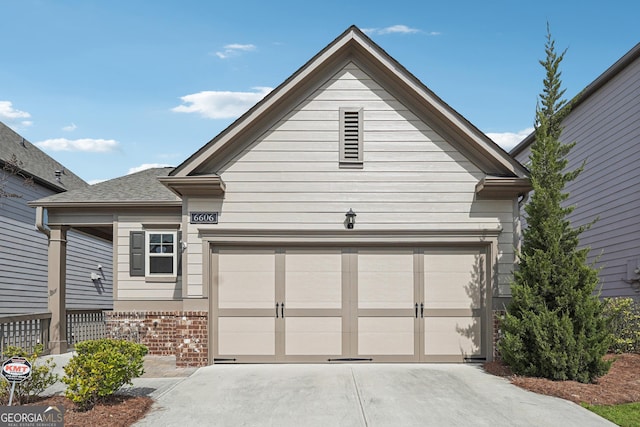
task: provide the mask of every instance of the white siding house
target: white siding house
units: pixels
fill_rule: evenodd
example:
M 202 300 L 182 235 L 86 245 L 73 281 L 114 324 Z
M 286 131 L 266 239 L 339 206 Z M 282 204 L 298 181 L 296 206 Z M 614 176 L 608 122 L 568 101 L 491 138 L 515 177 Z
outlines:
M 176 168 L 150 170 L 93 186 L 91 193 L 82 190 L 39 200 L 33 204 L 48 211 L 48 225 L 53 229 L 88 226 L 113 233 L 116 274 L 112 328 L 138 318 L 153 353 L 176 354 L 181 365 L 232 362 L 328 362 L 344 360 L 410 362 L 486 360 L 493 357 L 493 311 L 502 309 L 508 295 L 514 262 L 514 247 L 519 240 L 518 200 L 530 187 L 527 170 L 428 89 L 358 29 L 352 26 L 244 115 Z
M 601 297 L 640 297 L 640 199 L 640 96 L 640 44 L 638 44 L 587 87 L 576 97 L 573 109 L 563 122 L 562 141 L 577 143 L 568 155 L 568 170 L 573 170 L 584 163 L 584 171 L 566 187 L 569 197 L 566 203 L 577 206 L 569 218 L 575 226 L 584 225 L 598 219 L 581 237 L 581 246 L 590 248 L 590 260 L 600 269 Z M 530 135 L 511 151 L 512 155 L 524 164 L 528 161 L 535 135 Z

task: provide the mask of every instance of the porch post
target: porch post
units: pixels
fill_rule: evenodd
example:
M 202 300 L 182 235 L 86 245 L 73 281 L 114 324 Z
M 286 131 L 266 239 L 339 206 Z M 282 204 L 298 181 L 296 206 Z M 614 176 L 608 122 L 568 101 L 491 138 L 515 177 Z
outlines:
M 51 314 L 51 318 L 49 340 L 49 349 L 52 354 L 59 354 L 67 352 L 67 345 L 66 336 L 67 332 L 66 315 L 66 262 L 67 226 L 50 226 L 50 231 L 48 251 L 48 308 Z

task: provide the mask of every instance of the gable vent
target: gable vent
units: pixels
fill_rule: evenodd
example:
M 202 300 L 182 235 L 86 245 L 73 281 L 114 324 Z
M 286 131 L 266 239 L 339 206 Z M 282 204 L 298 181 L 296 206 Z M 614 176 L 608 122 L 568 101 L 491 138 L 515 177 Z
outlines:
M 363 160 L 362 145 L 362 108 L 340 108 L 340 130 L 341 134 L 340 143 L 340 167 L 362 167 Z

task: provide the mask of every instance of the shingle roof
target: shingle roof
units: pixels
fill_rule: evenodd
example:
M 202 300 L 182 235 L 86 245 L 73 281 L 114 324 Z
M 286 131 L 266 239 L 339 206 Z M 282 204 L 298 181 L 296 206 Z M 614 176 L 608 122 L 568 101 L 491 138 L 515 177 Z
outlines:
M 83 188 L 51 196 L 28 203 L 32 206 L 56 206 L 80 204 L 85 205 L 111 205 L 134 204 L 140 205 L 173 203 L 180 204 L 182 200 L 156 179 L 161 176 L 168 176 L 173 169 L 171 166 L 164 168 L 154 168 L 102 182 Z
M 84 188 L 88 186 L 86 182 L 52 158 L 4 124 L 0 121 L 0 166 L 11 160 L 14 154 L 19 163 L 23 172 L 31 177 L 40 184 L 44 185 L 53 189 L 58 192 Z M 60 176 L 59 181 L 56 177 L 55 171 L 64 171 Z

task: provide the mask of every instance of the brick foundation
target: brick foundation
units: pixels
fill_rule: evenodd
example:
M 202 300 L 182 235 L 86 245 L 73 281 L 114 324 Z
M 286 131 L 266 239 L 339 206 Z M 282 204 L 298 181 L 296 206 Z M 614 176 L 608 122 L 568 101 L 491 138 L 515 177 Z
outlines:
M 135 312 L 105 312 L 107 331 L 107 336 L 115 338 L 125 339 L 143 344 L 149 348 L 149 354 L 163 356 L 171 355 L 176 357 L 176 367 L 199 367 L 208 365 L 208 313 L 204 311 L 137 311 Z

